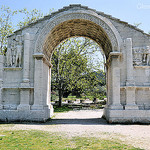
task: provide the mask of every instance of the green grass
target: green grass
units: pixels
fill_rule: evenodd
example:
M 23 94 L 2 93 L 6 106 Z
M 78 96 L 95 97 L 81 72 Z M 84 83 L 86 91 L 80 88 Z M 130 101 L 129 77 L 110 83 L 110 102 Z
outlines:
M 67 106 L 57 107 L 59 106 L 54 106 L 54 111 L 55 113 L 60 112 L 67 112 L 73 110 L 72 108 L 68 108 Z
M 99 138 L 92 138 L 94 137 L 88 138 L 82 137 L 66 138 L 68 137 L 62 135 L 58 135 L 55 133 L 45 132 L 33 130 L 29 130 L 25 131 L 21 130 L 22 131 L 0 131 L 0 150 L 140 150 L 142 149 L 132 147 L 132 146 L 127 145 L 120 143 L 122 142 L 101 139 Z

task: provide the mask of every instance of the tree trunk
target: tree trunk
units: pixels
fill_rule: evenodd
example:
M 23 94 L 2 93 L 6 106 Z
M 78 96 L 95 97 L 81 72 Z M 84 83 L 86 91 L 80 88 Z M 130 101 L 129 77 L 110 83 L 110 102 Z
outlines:
M 59 107 L 63 106 L 62 105 L 62 91 L 63 90 L 59 89 Z

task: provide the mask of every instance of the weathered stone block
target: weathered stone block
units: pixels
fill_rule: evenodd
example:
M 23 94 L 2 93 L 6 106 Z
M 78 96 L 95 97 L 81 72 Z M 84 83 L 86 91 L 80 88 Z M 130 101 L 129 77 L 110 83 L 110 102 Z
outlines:
M 107 104 L 104 110 L 104 116 L 110 123 L 117 122 L 133 122 L 150 123 L 150 81 L 150 36 L 133 26 L 105 14 L 80 5 L 71 5 L 63 9 L 41 19 L 17 31 L 8 37 L 8 46 L 6 56 L 0 56 L 0 121 L 13 121 L 17 120 L 26 121 L 45 121 L 53 115 L 53 108 L 50 101 L 51 81 L 51 64 L 50 59 L 53 51 L 58 44 L 62 41 L 73 36 L 82 36 L 87 37 L 95 41 L 100 45 L 104 52 L 106 57 L 107 77 Z

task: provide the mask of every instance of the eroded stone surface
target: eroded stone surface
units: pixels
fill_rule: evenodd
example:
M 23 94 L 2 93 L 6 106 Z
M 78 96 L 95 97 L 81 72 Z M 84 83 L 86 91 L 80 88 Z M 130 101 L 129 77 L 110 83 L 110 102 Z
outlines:
M 113 17 L 81 5 L 71 5 L 51 14 L 17 31 L 8 38 L 8 50 L 5 56 L 0 56 L 0 120 L 5 121 L 23 120 L 40 121 L 44 121 L 51 117 L 53 113 L 53 109 L 50 100 L 50 79 L 51 65 L 50 63 L 51 55 L 56 46 L 66 39 L 75 36 L 83 36 L 94 40 L 101 46 L 105 54 L 107 62 L 106 64 L 107 70 L 107 94 L 108 96 L 107 105 L 104 112 L 104 115 L 109 122 L 135 122 L 150 123 L 150 65 L 149 58 L 150 36 L 133 26 L 127 23 Z

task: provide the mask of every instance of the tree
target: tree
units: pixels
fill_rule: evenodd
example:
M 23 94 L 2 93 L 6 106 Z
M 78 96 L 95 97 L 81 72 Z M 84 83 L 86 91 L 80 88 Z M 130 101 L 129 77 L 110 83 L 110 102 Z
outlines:
M 66 93 L 70 94 L 69 93 L 73 92 L 78 96 L 80 96 L 83 92 L 87 93 L 87 87 L 91 87 L 96 85 L 98 82 L 96 74 L 94 72 L 98 70 L 100 70 L 100 66 L 101 64 L 97 65 L 99 64 L 94 65 L 91 57 L 90 54 L 94 54 L 95 52 L 100 51 L 100 49 L 98 45 L 93 41 L 89 39 L 85 38 L 71 38 L 66 40 L 57 47 L 53 54 L 52 59 L 53 68 L 52 69 L 52 90 L 58 90 L 59 96 L 59 106 L 61 106 L 62 98 L 65 92 Z
M 134 26 L 138 27 L 143 23 L 134 23 Z
M 12 17 L 17 14 L 20 13 L 23 15 L 24 15 L 23 20 L 18 23 L 17 25 L 19 28 L 19 29 L 25 26 L 30 23 L 34 22 L 39 19 L 43 17 L 43 13 L 40 12 L 40 10 L 34 9 L 30 11 L 29 11 L 25 8 L 21 10 L 18 10 L 12 11 L 9 7 L 3 6 L 0 9 L 1 9 L 0 14 L 0 53 L 5 53 L 7 50 L 7 36 L 8 36 L 13 33 L 14 29 L 12 21 Z
M 106 94 L 106 87 L 105 72 L 103 70 L 99 70 L 96 72 L 92 72 L 94 76 L 95 75 L 96 76 L 94 80 L 94 84 L 91 84 L 91 86 L 87 88 L 87 92 L 86 93 L 87 95 L 91 95 L 95 98 L 99 98 L 105 96 Z
M 20 12 L 20 13 L 24 15 L 23 20 L 18 23 L 17 25 L 20 29 L 21 28 L 28 25 L 28 24 L 32 23 L 41 18 L 43 18 L 43 13 L 40 12 L 42 11 L 35 9 L 34 9 L 30 11 L 29 11 L 25 8 L 18 11 Z
M 38 20 L 39 19 L 43 18 L 44 16 L 44 15 L 40 10 L 34 9 L 30 10 L 30 11 L 26 8 L 19 10 L 19 14 L 20 13 L 24 16 L 22 21 L 21 21 L 16 25 L 20 28 L 21 28 L 28 25 L 29 24 L 34 22 Z M 50 9 L 48 13 L 45 15 L 50 15 L 53 11 L 55 9 Z
M 13 27 L 11 20 L 12 16 L 13 16 L 18 13 L 16 12 L 18 11 L 13 11 L 8 7 L 2 6 L 0 9 L 1 9 L 0 18 L 0 52 L 1 54 L 5 53 L 5 52 L 7 49 L 7 36 L 8 36 L 13 33 L 14 28 Z

